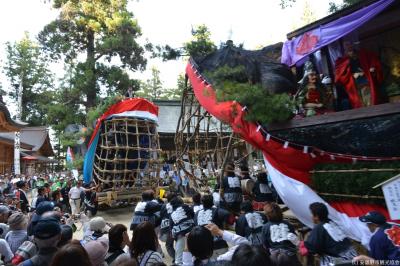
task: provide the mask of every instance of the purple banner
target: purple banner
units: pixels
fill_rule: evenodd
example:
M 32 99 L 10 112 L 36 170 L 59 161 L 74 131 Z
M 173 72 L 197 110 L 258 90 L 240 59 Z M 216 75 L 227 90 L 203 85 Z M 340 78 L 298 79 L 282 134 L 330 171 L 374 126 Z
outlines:
M 368 6 L 358 10 L 348 15 L 321 26 L 291 40 L 285 42 L 282 49 L 282 57 L 281 62 L 289 66 L 292 66 L 312 53 L 350 33 L 355 30 L 374 17 L 395 1 L 396 0 L 380 0 Z

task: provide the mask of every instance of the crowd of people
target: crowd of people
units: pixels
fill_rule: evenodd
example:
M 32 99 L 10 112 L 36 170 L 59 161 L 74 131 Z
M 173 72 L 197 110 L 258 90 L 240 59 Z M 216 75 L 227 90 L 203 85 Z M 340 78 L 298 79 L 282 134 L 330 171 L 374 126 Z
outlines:
M 309 213 L 315 225 L 306 238 L 300 237 L 294 226 L 284 218 L 281 207 L 273 199 L 265 173 L 258 174 L 253 193 L 244 197 L 240 184 L 241 179 L 249 177 L 247 172 L 238 177 L 232 164 L 228 164 L 224 173 L 224 177 L 218 185 L 218 193 L 194 193 L 191 199 L 184 198 L 176 191 L 169 191 L 161 198 L 152 190 L 143 191 L 141 200 L 135 206 L 132 220 L 129 226 L 122 224 L 110 224 L 103 218 L 97 215 L 96 191 L 98 187 L 93 184 L 83 184 L 79 180 L 63 177 L 47 176 L 34 180 L 16 180 L 11 177 L 3 177 L 0 184 L 1 193 L 0 218 L 0 243 L 1 265 L 48 266 L 80 265 L 85 266 L 118 266 L 129 265 L 152 266 L 167 265 L 167 261 L 173 261 L 173 265 L 197 266 L 202 265 L 228 265 L 265 266 L 301 265 L 301 256 L 318 256 L 320 265 L 383 265 L 400 265 L 400 252 L 397 237 L 400 230 L 396 225 L 389 224 L 384 216 L 378 212 L 370 212 L 358 219 L 366 224 L 373 234 L 370 241 L 368 256 L 358 254 L 353 243 L 335 222 L 329 219 L 329 212 L 325 203 L 315 202 L 309 206 Z M 78 222 L 82 223 L 82 236 L 77 237 L 76 231 Z M 34 195 L 33 200 L 29 202 L 30 194 Z M 160 248 L 164 242 L 165 249 Z

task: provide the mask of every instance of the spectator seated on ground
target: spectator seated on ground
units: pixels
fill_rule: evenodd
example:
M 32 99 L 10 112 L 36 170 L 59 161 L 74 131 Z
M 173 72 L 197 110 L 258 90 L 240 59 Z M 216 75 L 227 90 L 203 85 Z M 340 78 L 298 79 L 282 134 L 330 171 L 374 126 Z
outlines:
M 115 262 L 115 265 L 120 265 L 124 263 L 130 259 L 134 259 L 139 265 L 144 266 L 151 266 L 157 263 L 163 263 L 162 255 L 156 250 L 160 249 L 157 236 L 155 232 L 154 227 L 151 223 L 146 221 L 138 225 L 133 234 L 132 239 L 129 250 L 130 250 L 130 254 L 123 254 L 118 257 Z
M 126 226 L 121 224 L 117 224 L 110 228 L 108 235 L 109 235 L 109 248 L 105 260 L 108 265 L 113 266 L 115 265 L 114 261 L 121 255 L 125 253 L 123 249 L 124 249 L 125 246 L 130 245 L 130 242 Z
M 8 221 L 9 216 L 11 215 L 11 211 L 10 208 L 5 205 L 0 205 L 0 238 L 3 239 L 4 239 L 9 230 L 9 227 L 7 223 Z
M 187 251 L 183 252 L 183 265 L 188 266 L 192 266 L 196 260 L 196 258 L 199 263 L 205 260 L 212 262 L 211 256 L 208 251 L 213 250 L 214 237 L 220 237 L 229 244 L 230 248 L 227 252 L 221 255 L 216 258 L 217 261 L 230 261 L 232 258 L 232 256 L 236 249 L 240 244 L 247 244 L 249 243 L 246 238 L 239 236 L 228 231 L 221 230 L 219 227 L 214 224 L 209 224 L 201 229 L 197 226 L 192 229 L 193 233 L 193 236 L 188 235 Z M 208 229 L 211 233 L 212 237 L 210 238 L 209 234 L 202 229 Z M 195 245 L 197 242 L 202 244 L 200 248 L 200 245 Z M 190 252 L 192 251 L 196 253 L 195 256 Z M 192 244 L 189 245 L 189 239 Z
M 268 266 L 275 266 L 271 261 L 266 250 L 259 246 L 252 246 L 248 244 L 240 244 L 236 249 L 232 257 L 231 261 L 233 266 L 244 266 L 242 265 L 251 266 L 261 266 L 259 265 Z
M 259 213 L 254 211 L 252 205 L 251 201 L 244 201 L 241 205 L 241 216 L 237 219 L 235 229 L 236 234 L 247 238 L 249 242 L 253 245 L 257 245 L 262 246 L 263 244 L 263 239 L 262 230 L 263 226 L 266 222 L 266 219 L 265 215 Z
M 59 249 L 53 258 L 51 265 L 52 266 L 79 266 L 92 266 L 92 264 L 86 251 L 80 244 L 79 242 L 75 242 L 73 243 L 69 243 Z
M 84 245 L 84 247 L 88 254 L 90 261 L 92 264 L 92 266 L 107 266 L 107 263 L 105 262 L 105 258 L 107 254 L 108 250 L 108 240 L 104 238 L 98 238 L 100 239 L 90 241 Z
M 31 236 L 33 235 L 33 229 L 36 224 L 40 219 L 44 213 L 55 210 L 54 209 L 54 203 L 53 203 L 49 201 L 45 201 L 38 204 L 36 209 L 34 213 L 32 214 L 31 219 L 28 226 L 27 231 L 28 235 Z
M 34 228 L 34 242 L 37 246 L 38 250 L 37 254 L 30 259 L 23 262 L 20 266 L 49 266 L 54 256 L 58 249 L 57 248 L 58 243 L 61 238 L 61 230 L 59 222 L 55 218 L 51 217 L 47 217 L 45 218 L 41 218 L 37 223 Z
M 89 230 L 86 230 L 84 234 L 85 234 L 81 242 L 81 243 L 84 247 L 88 242 L 102 238 L 106 238 L 107 240 L 107 234 L 110 228 L 110 227 L 102 217 L 95 217 L 90 220 L 89 225 Z
M 8 243 L 12 252 L 15 253 L 22 244 L 25 241 L 29 240 L 29 238 L 27 234 L 27 218 L 24 214 L 20 212 L 13 213 L 8 219 L 9 231 L 5 237 L 5 239 Z

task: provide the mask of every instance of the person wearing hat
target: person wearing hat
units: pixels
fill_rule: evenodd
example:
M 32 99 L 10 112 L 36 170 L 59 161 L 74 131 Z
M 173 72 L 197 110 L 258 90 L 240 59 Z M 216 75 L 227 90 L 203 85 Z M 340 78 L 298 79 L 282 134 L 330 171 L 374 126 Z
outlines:
M 9 217 L 8 220 L 9 229 L 10 231 L 6 234 L 5 239 L 9 244 L 12 252 L 15 253 L 23 242 L 27 240 L 29 240 L 27 233 L 27 218 L 24 214 L 20 212 L 16 212 Z
M 365 223 L 373 234 L 370 240 L 369 245 L 370 248 L 369 253 L 370 257 L 376 260 L 392 260 L 400 262 L 400 251 L 399 247 L 400 243 L 400 238 L 398 237 L 400 234 L 400 226 L 388 224 L 384 215 L 377 211 L 370 211 L 366 215 L 359 217 L 359 220 Z M 387 265 L 392 265 L 390 264 L 384 264 Z M 400 265 L 398 264 L 392 264 L 395 265 Z
M 45 202 L 41 202 L 37 207 L 31 218 L 27 231 L 29 236 L 32 236 L 34 232 L 34 228 L 37 223 L 41 218 L 44 213 L 50 212 L 54 210 L 54 203 L 49 201 L 43 201 Z
M 39 219 L 39 220 L 34 228 L 34 241 L 38 249 L 38 251 L 36 255 L 20 264 L 20 266 L 46 266 L 50 265 L 51 261 L 58 249 L 57 246 L 61 238 L 61 228 L 59 223 L 56 218 L 50 217 L 44 217 Z
M 89 226 L 90 227 L 85 230 L 85 234 L 81 242 L 83 246 L 87 243 L 93 240 L 96 240 L 102 238 L 106 238 L 106 234 L 107 234 L 110 228 L 110 227 L 106 222 L 103 217 L 93 217 L 89 222 Z
M 89 258 L 93 266 L 105 266 L 109 265 L 105 262 L 105 258 L 108 252 L 109 245 L 108 244 L 108 240 L 106 239 L 99 239 L 88 242 L 84 247 L 87 252 L 89 256 Z
M 303 108 L 305 112 L 305 116 L 312 116 L 321 113 L 322 107 L 323 107 L 323 103 L 325 88 L 320 79 L 311 61 L 306 61 L 304 69 L 304 74 L 303 78 L 299 81 L 300 87 L 299 91 L 296 94 L 296 98 L 300 101 Z

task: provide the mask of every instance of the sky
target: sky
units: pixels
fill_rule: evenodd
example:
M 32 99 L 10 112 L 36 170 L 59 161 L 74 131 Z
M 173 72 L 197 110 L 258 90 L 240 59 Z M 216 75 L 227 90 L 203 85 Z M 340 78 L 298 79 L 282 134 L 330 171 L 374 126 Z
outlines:
M 195 0 L 132 0 L 129 4 L 128 9 L 133 12 L 142 30 L 141 42 L 143 43 L 147 40 L 154 44 L 163 45 L 168 44 L 173 47 L 181 47 L 184 42 L 190 41 L 192 27 L 203 23 L 209 28 L 212 35 L 212 39 L 217 45 L 231 38 L 235 44 L 243 44 L 245 48 L 251 49 L 286 40 L 286 34 L 302 25 L 301 19 L 304 7 L 308 3 L 313 13 L 317 19 L 327 15 L 330 0 L 298 0 L 293 6 L 282 10 L 279 4 L 281 0 Z M 22 38 L 25 31 L 29 32 L 34 38 L 44 26 L 57 17 L 57 11 L 51 8 L 50 4 L 42 0 L 0 0 L 1 5 L 0 12 L 0 57 L 2 65 L 5 59 L 4 45 L 7 41 L 13 42 Z M 174 87 L 179 74 L 184 72 L 185 60 L 163 62 L 157 59 L 149 59 L 147 66 L 147 70 L 154 66 L 161 71 L 161 79 L 165 88 Z M 133 73 L 133 77 L 144 80 L 150 77 L 150 70 L 140 73 Z M 62 72 L 62 65 L 51 67 L 60 76 Z M 0 81 L 4 87 L 8 85 L 4 75 L 0 75 Z M 341 0 L 333 0 L 337 3 Z

